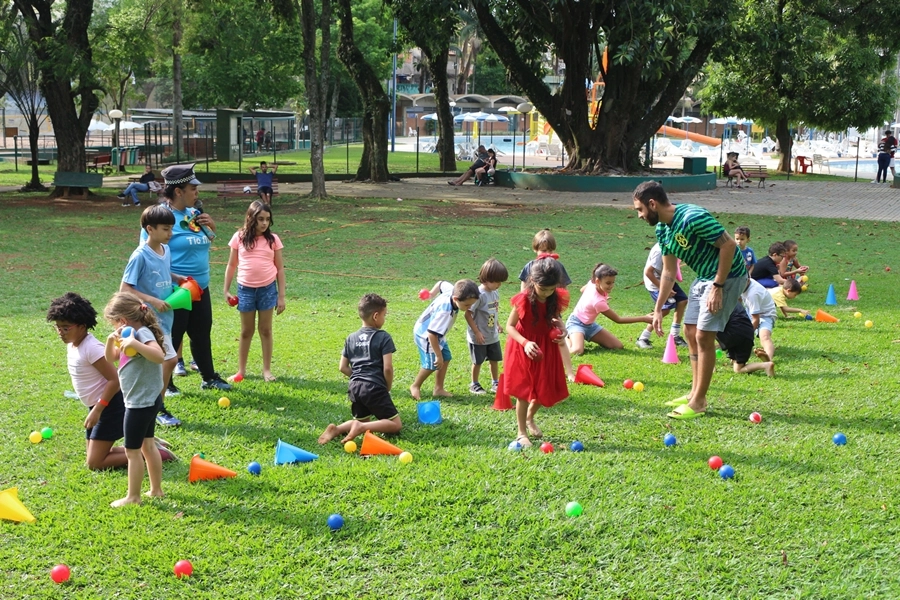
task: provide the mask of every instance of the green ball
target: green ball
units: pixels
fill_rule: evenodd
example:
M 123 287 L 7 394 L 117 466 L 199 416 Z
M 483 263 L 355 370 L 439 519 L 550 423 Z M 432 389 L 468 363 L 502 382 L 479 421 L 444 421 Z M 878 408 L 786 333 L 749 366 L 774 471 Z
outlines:
M 46 427 L 41 430 L 41 435 L 43 439 L 49 439 L 53 436 L 54 432 L 51 427 Z
M 716 351 L 716 357 L 717 359 L 721 359 L 722 358 L 724 354 L 721 348 L 717 348 Z
M 572 517 L 577 517 L 581 515 L 583 511 L 583 507 L 577 502 L 574 501 L 567 504 L 565 510 L 567 516 Z

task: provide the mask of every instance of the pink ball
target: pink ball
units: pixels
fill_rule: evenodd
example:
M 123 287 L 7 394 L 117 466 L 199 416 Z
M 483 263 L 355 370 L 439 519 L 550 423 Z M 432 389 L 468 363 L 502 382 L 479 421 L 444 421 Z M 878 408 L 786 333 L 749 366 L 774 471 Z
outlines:
M 541 451 L 547 454 L 551 453 L 555 450 L 554 449 L 553 445 L 549 442 L 543 442 L 540 446 Z
M 723 460 L 718 456 L 712 456 L 708 461 L 708 465 L 712 470 L 717 471 L 723 464 Z
M 632 389 L 634 385 L 634 381 L 630 379 L 626 379 L 623 383 L 623 387 L 626 389 Z
M 55 583 L 60 584 L 69 580 L 70 576 L 70 570 L 68 566 L 64 564 L 59 564 L 52 568 L 50 574 L 51 578 Z
M 190 561 L 186 560 L 179 560 L 175 565 L 173 569 L 174 573 L 178 578 L 191 576 L 193 572 L 193 567 Z
M 762 419 L 761 415 L 757 412 L 754 412 L 749 415 L 749 420 L 754 423 L 759 424 L 757 423 L 761 423 Z

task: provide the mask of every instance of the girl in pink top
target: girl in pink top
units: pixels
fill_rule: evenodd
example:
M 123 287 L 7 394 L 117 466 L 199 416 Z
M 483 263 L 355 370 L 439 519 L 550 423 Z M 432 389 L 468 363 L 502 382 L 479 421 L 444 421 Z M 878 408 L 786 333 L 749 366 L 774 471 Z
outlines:
M 233 382 L 239 382 L 244 379 L 249 349 L 257 324 L 257 312 L 263 362 L 263 376 L 266 381 L 275 381 L 271 369 L 271 360 L 273 347 L 272 324 L 273 309 L 279 315 L 285 310 L 285 278 L 282 255 L 283 244 L 278 236 L 271 232 L 272 216 L 271 207 L 258 200 L 251 203 L 247 212 L 244 226 L 234 234 L 229 243 L 231 250 L 224 281 L 224 295 L 229 305 L 236 305 L 241 315 L 241 332 L 239 344 L 239 367 L 237 373 L 228 379 Z M 236 271 L 238 280 L 237 297 L 230 294 L 230 288 Z
M 569 333 L 567 340 L 568 347 L 572 355 L 581 355 L 584 351 L 585 340 L 589 340 L 605 348 L 616 350 L 624 348 L 622 342 L 614 335 L 596 323 L 597 314 L 601 314 L 618 324 L 642 323 L 652 323 L 651 315 L 632 317 L 620 316 L 608 306 L 608 297 L 614 286 L 618 271 L 606 264 L 600 263 L 593 268 L 591 282 L 582 288 L 582 295 L 566 324 L 566 328 Z

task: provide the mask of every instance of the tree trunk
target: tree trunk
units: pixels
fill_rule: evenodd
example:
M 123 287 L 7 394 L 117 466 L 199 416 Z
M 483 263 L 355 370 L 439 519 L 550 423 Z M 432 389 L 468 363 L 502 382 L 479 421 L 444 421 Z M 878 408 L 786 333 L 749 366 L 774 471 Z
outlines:
M 776 139 L 778 143 L 780 151 L 780 157 L 777 171 L 786 173 L 790 172 L 791 168 L 792 148 L 792 139 L 787 117 L 780 117 L 776 123 Z
M 381 82 L 363 54 L 355 44 L 351 6 L 351 0 L 338 0 L 338 9 L 341 22 L 338 55 L 359 90 L 364 105 L 363 134 L 364 147 L 362 156 L 355 179 L 361 181 L 386 182 L 390 178 L 387 161 L 387 136 L 383 135 L 383 124 L 388 120 L 391 107 L 389 98 L 382 87 Z
M 46 103 L 48 114 L 53 124 L 57 145 L 59 171 L 85 172 L 85 137 L 90 120 L 99 103 L 93 91 L 99 88 L 94 77 L 88 32 L 93 6 L 93 0 L 68 0 L 60 23 L 54 22 L 54 16 L 59 17 L 58 13 L 51 10 L 51 3 L 45 0 L 14 0 L 14 4 L 25 20 L 41 73 L 40 89 Z
M 180 162 L 184 146 L 183 141 L 183 109 L 182 86 L 182 63 L 180 46 L 183 34 L 182 27 L 182 7 L 181 0 L 176 0 L 173 5 L 172 43 L 173 61 L 173 138 L 173 150 L 177 161 Z
M 456 172 L 455 133 L 454 129 L 453 116 L 450 110 L 449 88 L 446 74 L 448 62 L 449 46 L 428 57 L 430 70 L 434 76 L 433 87 L 438 118 L 439 136 L 436 150 L 439 156 L 441 170 L 445 172 Z
M 32 114 L 28 118 L 29 141 L 31 152 L 31 181 L 22 190 L 36 191 L 45 190 L 40 181 L 38 165 L 39 147 L 39 124 L 37 115 Z
M 317 19 L 314 0 L 301 0 L 300 6 L 303 41 L 304 76 L 309 103 L 310 119 L 310 158 L 312 173 L 312 188 L 310 196 L 314 198 L 326 198 L 323 153 L 324 155 L 324 134 L 327 105 L 327 93 L 330 76 L 330 39 L 331 5 L 330 0 L 322 0 L 321 13 Z M 317 27 L 322 33 L 318 62 L 316 55 Z

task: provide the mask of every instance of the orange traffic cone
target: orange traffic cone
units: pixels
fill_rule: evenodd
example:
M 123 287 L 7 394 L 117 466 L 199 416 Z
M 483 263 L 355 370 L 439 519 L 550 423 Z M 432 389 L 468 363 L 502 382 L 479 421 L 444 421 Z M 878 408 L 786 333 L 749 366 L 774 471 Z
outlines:
M 502 373 L 499 377 L 498 385 L 494 403 L 492 407 L 495 410 L 499 410 L 503 411 L 512 409 L 513 407 L 510 396 L 505 390 L 503 375 Z
M 202 296 L 202 291 L 198 283 L 193 278 L 189 278 L 183 282 L 180 287 L 188 290 L 191 296 L 191 300 L 194 302 L 200 301 Z
M 375 435 L 366 430 L 360 450 L 360 455 L 377 455 L 381 454 L 398 455 L 402 453 L 401 449 Z
M 599 387 L 605 387 L 605 383 L 592 371 L 592 365 L 583 364 L 578 366 L 574 382 L 583 384 L 592 385 Z
M 189 471 L 189 482 L 192 483 L 199 480 L 210 480 L 229 477 L 236 477 L 236 472 L 225 468 L 200 458 L 199 456 L 194 456 L 191 461 Z
M 820 309 L 818 309 L 815 317 L 815 321 L 817 322 L 836 323 L 840 320 Z
M 0 492 L 0 519 L 21 522 L 27 522 L 32 523 L 37 520 L 32 514 L 21 502 L 18 498 L 17 488 L 10 488 Z

